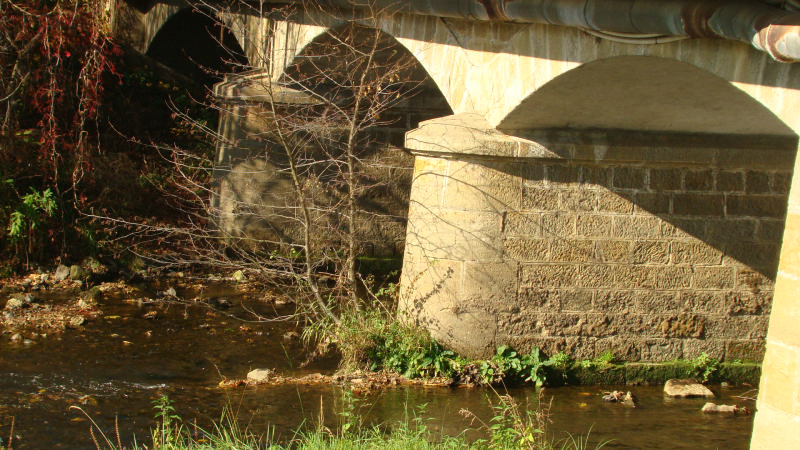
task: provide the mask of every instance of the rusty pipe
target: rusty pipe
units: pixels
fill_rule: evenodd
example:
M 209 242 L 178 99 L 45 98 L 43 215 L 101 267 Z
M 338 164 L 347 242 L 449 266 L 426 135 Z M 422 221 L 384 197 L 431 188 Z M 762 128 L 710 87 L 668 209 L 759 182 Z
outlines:
M 413 14 L 481 21 L 509 21 L 521 23 L 541 23 L 578 27 L 600 32 L 729 39 L 746 42 L 769 54 L 778 61 L 793 62 L 800 60 L 800 14 L 755 1 L 682 0 L 423 0 L 320 0 L 321 5 L 345 8 L 357 8 L 369 5 L 377 9 Z M 290 3 L 302 4 L 309 2 L 301 0 L 289 0 Z

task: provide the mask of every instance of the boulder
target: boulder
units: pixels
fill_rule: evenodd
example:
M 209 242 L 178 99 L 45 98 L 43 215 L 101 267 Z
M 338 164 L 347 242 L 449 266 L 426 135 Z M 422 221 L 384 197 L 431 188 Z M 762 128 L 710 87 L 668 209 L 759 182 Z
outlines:
M 250 383 L 267 383 L 274 372 L 270 369 L 254 369 L 247 374 L 247 381 Z
M 7 310 L 14 310 L 19 309 L 25 306 L 26 306 L 26 304 L 22 298 L 18 297 L 11 297 L 7 299 L 5 306 L 6 311 Z
M 72 265 L 69 269 L 69 279 L 75 281 L 83 280 L 89 277 L 89 272 L 84 269 L 78 265 Z
M 665 383 L 664 390 L 665 394 L 671 397 L 712 397 L 715 395 L 711 390 L 694 379 L 670 379 Z
M 70 275 L 70 268 L 62 264 L 59 264 L 55 271 L 54 276 L 54 278 L 57 282 L 66 280 Z

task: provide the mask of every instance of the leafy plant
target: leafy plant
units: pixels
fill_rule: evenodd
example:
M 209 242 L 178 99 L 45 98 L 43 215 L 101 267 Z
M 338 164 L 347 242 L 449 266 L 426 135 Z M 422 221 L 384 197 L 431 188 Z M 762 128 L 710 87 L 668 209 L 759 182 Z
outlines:
M 10 220 L 7 228 L 8 234 L 12 242 L 16 245 L 25 240 L 25 248 L 26 260 L 33 252 L 36 244 L 40 237 L 40 231 L 45 220 L 52 217 L 57 208 L 57 205 L 52 191 L 48 188 L 41 192 L 31 188 L 31 192 L 22 197 L 21 201 L 10 215 Z
M 690 361 L 692 372 L 704 383 L 710 381 L 715 376 L 719 369 L 719 362 L 716 358 L 711 358 L 705 351 L 696 358 Z
M 156 411 L 155 418 L 157 423 L 156 428 L 152 431 L 153 445 L 163 448 L 169 448 L 178 446 L 182 439 L 182 428 L 180 424 L 180 416 L 178 416 L 172 403 L 167 396 L 162 395 L 151 403 Z

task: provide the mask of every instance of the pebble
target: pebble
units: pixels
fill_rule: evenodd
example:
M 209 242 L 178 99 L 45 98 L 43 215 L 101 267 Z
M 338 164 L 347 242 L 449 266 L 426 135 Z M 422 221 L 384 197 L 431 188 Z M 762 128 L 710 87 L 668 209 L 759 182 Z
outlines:
M 19 333 L 14 333 L 10 338 L 11 341 L 14 342 L 18 342 L 23 340 L 23 336 Z

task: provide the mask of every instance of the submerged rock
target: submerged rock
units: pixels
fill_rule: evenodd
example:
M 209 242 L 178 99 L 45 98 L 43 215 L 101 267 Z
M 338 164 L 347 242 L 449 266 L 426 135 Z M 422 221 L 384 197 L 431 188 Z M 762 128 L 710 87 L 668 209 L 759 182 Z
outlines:
M 274 371 L 270 369 L 254 369 L 247 374 L 247 383 L 265 383 L 269 382 L 270 377 L 274 374 Z
M 624 393 L 621 391 L 614 391 L 610 392 L 606 392 L 602 399 L 607 402 L 615 402 L 623 404 L 626 406 L 635 407 L 637 406 L 638 402 L 635 396 L 629 391 Z
M 694 379 L 670 379 L 665 383 L 664 390 L 665 394 L 671 397 L 714 397 L 714 394 L 711 390 Z
M 751 411 L 744 407 L 740 407 L 735 405 L 718 405 L 714 403 L 708 402 L 703 406 L 701 411 L 704 413 L 718 413 L 747 415 L 751 414 Z

